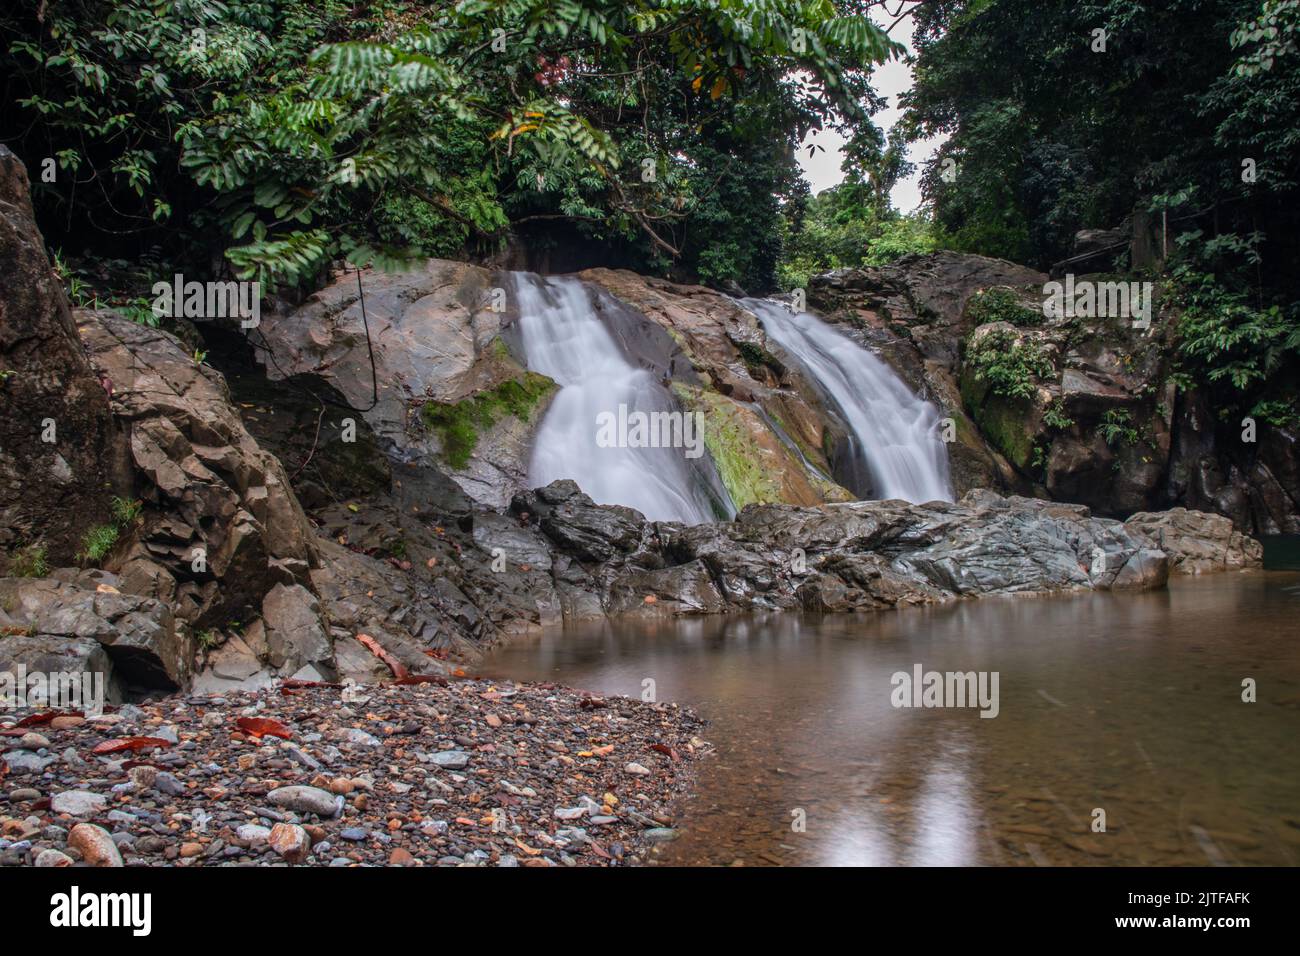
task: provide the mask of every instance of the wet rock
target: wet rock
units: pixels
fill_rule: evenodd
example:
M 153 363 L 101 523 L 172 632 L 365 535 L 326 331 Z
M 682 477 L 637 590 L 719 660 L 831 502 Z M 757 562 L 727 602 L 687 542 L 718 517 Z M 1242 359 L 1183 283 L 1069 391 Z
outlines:
M 1237 531 L 1231 520 L 1223 516 L 1188 510 L 1184 508 L 1174 508 L 1165 512 L 1133 514 L 1125 523 L 1126 527 L 1151 539 L 1153 546 L 1169 556 L 1172 574 L 1193 574 L 1260 567 L 1264 550 L 1258 541 Z
M 54 795 L 51 802 L 51 809 L 56 813 L 65 813 L 72 816 L 89 816 L 102 812 L 107 804 L 107 798 L 100 794 L 82 790 L 74 790 L 59 793 Z
M 311 851 L 311 840 L 305 829 L 297 824 L 278 823 L 271 829 L 268 840 L 271 849 L 288 862 L 293 864 L 305 862 Z
M 80 853 L 82 859 L 87 865 L 97 867 L 120 867 L 124 865 L 119 851 L 108 832 L 99 826 L 87 823 L 79 823 L 71 829 L 68 838 L 68 846 Z
M 324 790 L 309 786 L 288 786 L 271 791 L 267 796 L 267 800 L 275 806 L 304 813 L 313 813 L 323 817 L 335 817 L 341 808 L 341 799 Z

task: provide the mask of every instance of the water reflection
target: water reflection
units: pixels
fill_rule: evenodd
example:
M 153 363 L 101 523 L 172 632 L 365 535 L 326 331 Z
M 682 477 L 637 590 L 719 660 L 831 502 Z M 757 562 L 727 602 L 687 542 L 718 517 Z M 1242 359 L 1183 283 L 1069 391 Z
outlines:
M 494 654 L 484 672 L 519 679 L 555 680 L 598 692 L 638 696 L 651 680 L 658 697 L 690 703 L 708 717 L 717 755 L 702 766 L 698 792 L 682 820 L 686 833 L 663 852 L 665 862 L 760 865 L 1173 864 L 1296 864 L 1300 857 L 1300 657 L 1295 642 L 1300 575 L 1267 573 L 1178 580 L 1164 593 L 973 601 L 944 607 L 848 616 L 769 615 L 659 623 L 623 622 L 524 639 Z M 897 709 L 890 705 L 891 675 L 919 664 L 937 671 L 999 671 L 1000 716 L 981 720 L 976 709 Z M 1259 703 L 1241 703 L 1241 680 L 1250 676 L 1259 684 Z M 1096 809 L 1106 812 L 1106 833 L 1091 831 Z M 791 828 L 802 810 L 807 830 Z

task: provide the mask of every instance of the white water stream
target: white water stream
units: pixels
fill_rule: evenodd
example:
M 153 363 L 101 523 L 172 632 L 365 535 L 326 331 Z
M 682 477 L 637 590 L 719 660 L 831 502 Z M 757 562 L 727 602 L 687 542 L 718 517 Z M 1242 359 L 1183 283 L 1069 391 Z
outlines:
M 579 280 L 566 277 L 543 278 L 523 273 L 514 276 L 521 317 L 519 327 L 528 368 L 551 378 L 561 386 L 538 428 L 529 469 L 529 483 L 536 488 L 558 479 L 573 479 L 596 503 L 628 505 L 652 520 L 673 520 L 693 524 L 730 516 L 716 514 L 716 505 L 730 513 L 730 502 L 715 502 L 701 473 L 709 456 L 697 434 L 698 458 L 688 458 L 686 447 L 627 447 L 598 445 L 598 422 L 602 415 L 619 417 L 621 405 L 629 415 L 633 412 L 683 414 L 670 393 L 650 371 L 632 365 L 596 311 L 589 291 Z
M 919 503 L 934 500 L 952 500 L 946 449 L 940 435 L 940 415 L 934 405 L 916 396 L 885 362 L 826 323 L 808 313 L 794 314 L 782 303 L 761 299 L 744 299 L 741 304 L 759 318 L 768 336 L 811 380 L 833 406 L 852 433 L 854 455 L 869 473 L 872 497 L 880 499 L 898 498 Z

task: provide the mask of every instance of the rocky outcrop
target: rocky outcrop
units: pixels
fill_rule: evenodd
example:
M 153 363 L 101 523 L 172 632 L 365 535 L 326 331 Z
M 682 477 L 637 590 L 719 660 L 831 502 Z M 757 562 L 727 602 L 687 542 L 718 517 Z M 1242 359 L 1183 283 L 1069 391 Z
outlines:
M 437 456 L 448 473 L 478 501 L 503 507 L 513 490 L 525 482 L 532 430 L 544 412 L 553 390 L 529 376 L 503 336 L 511 318 L 500 275 L 466 263 L 432 259 L 411 271 L 391 274 L 370 270 L 343 273 L 294 311 L 268 313 L 251 336 L 261 347 L 258 356 L 271 380 L 310 375 L 331 387 L 357 412 L 330 407 L 327 417 L 333 429 L 346 417 L 362 417 L 384 450 L 398 460 L 410 461 Z M 526 386 L 533 401 L 525 421 L 512 414 L 480 415 L 481 406 L 510 383 Z
M 295 311 L 265 315 L 254 337 L 267 375 L 274 380 L 309 377 L 341 395 L 365 422 L 390 457 L 407 462 L 433 458 L 475 502 L 504 508 L 516 492 L 526 489 L 532 438 L 554 392 L 549 381 L 527 372 L 515 323 L 519 316 L 514 284 L 529 278 L 492 272 L 463 263 L 430 260 L 412 271 L 389 275 L 363 270 L 364 315 L 355 272 L 342 274 Z M 684 286 L 624 271 L 597 269 L 577 274 L 590 291 L 592 305 L 633 362 L 671 385 L 680 405 L 703 416 L 708 451 L 733 501 L 814 504 L 853 497 L 832 479 L 836 464 L 827 450 L 843 444 L 844 427 L 822 405 L 815 388 L 769 353 L 758 319 L 725 295 L 697 286 Z M 505 388 L 526 397 L 527 414 L 488 414 Z M 330 436 L 347 412 L 331 407 L 321 417 Z
M 258 616 L 268 593 L 278 584 L 303 583 L 318 561 L 314 533 L 293 494 L 281 463 L 258 446 L 236 414 L 221 374 L 195 361 L 174 337 L 109 313 L 78 311 L 79 330 L 96 371 L 112 386 L 112 410 L 126 428 L 137 479 L 134 494 L 143 507 L 120 545 L 114 561 L 126 590 L 155 597 L 175 607 L 177 616 L 197 629 Z
M 1190 510 L 1180 507 L 1157 513 L 1138 513 L 1128 519 L 1125 525 L 1149 537 L 1154 545 L 1169 557 L 1171 573 L 1194 574 L 1255 568 L 1262 566 L 1263 550 L 1260 542 L 1237 531 L 1229 517 Z
M 780 505 L 749 506 L 733 521 L 690 526 L 644 521 L 630 509 L 596 505 L 571 482 L 560 482 L 516 497 L 511 508 L 524 524 L 534 526 L 587 573 L 586 580 L 574 579 L 572 565 L 554 563 L 554 586 L 589 590 L 585 615 L 565 611 L 566 618 L 601 613 L 663 616 L 771 609 L 855 611 L 1002 594 L 1033 594 L 1105 589 L 1153 589 L 1165 586 L 1171 563 L 1154 533 L 1159 523 L 1144 515 L 1130 523 L 1094 516 L 1088 508 L 975 490 L 956 503 L 915 505 L 897 501 L 833 503 L 810 509 Z M 1173 518 L 1179 539 L 1168 534 L 1175 561 L 1228 544 L 1246 555 L 1259 553 L 1257 542 L 1223 538 L 1223 519 L 1193 514 Z M 1249 565 L 1248 560 L 1220 563 L 1219 569 Z
M 106 391 L 83 353 L 62 286 L 52 267 L 34 219 L 27 175 L 22 163 L 5 147 L 0 145 L 0 266 L 3 270 L 3 288 L 0 292 L 0 505 L 0 575 L 13 563 L 57 566 L 73 562 L 86 531 L 108 519 L 110 494 L 124 483 L 126 445 L 113 422 Z
M 111 665 L 104 670 L 119 682 L 137 688 L 178 689 L 188 685 L 194 658 L 191 640 L 177 626 L 170 608 L 161 601 L 119 592 L 106 574 L 97 585 L 87 587 L 52 579 L 0 578 L 0 628 L 10 634 L 21 633 L 29 640 L 46 642 L 42 646 L 54 654 L 69 653 L 84 663 L 70 671 L 93 671 L 104 664 L 100 654 L 86 650 L 88 641 L 99 645 Z M 11 652 L 29 653 L 32 647 L 12 648 L 8 637 L 0 641 L 0 659 L 12 662 Z

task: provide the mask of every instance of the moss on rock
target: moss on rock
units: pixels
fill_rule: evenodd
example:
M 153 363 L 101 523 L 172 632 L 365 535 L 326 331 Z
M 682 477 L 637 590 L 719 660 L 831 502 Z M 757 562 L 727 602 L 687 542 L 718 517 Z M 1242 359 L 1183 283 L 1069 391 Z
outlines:
M 704 441 L 720 476 L 737 510 L 754 503 L 773 503 L 786 501 L 782 464 L 771 461 L 772 453 L 757 443 L 744 409 L 718 393 L 675 383 L 672 389 L 687 410 L 701 412 Z
M 466 467 L 482 433 L 508 415 L 528 423 L 542 398 L 556 388 L 556 384 L 550 377 L 525 370 L 520 375 L 454 403 L 428 402 L 422 408 L 421 416 L 425 426 L 439 438 L 446 461 L 454 470 Z

